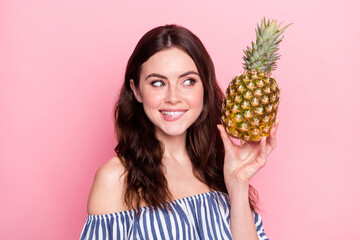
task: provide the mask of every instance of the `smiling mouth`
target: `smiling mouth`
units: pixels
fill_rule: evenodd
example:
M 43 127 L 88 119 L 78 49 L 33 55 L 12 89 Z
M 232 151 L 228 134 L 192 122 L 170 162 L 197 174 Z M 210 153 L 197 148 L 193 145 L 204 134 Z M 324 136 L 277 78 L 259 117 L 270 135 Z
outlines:
M 164 115 L 168 117 L 177 117 L 182 115 L 188 110 L 180 111 L 168 111 L 160 110 L 160 112 Z

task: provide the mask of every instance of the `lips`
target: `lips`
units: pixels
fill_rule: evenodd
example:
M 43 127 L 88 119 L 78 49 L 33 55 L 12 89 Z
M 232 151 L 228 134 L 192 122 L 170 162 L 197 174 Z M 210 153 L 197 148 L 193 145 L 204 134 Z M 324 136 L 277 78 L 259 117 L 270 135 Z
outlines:
M 160 112 L 161 112 L 164 119 L 168 121 L 174 121 L 180 118 L 187 110 L 171 110 L 165 109 L 167 110 L 160 110 Z
M 187 111 L 168 111 L 162 110 L 160 111 L 163 115 L 171 117 L 169 116 L 179 116 L 185 113 Z

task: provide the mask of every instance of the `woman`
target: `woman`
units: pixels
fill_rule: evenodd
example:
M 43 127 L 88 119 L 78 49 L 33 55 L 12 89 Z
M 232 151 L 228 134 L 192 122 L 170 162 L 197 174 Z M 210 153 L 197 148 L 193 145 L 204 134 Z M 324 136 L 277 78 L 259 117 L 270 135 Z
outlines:
M 223 95 L 217 84 L 213 64 L 201 41 L 187 29 L 174 25 L 166 25 L 151 30 L 141 38 L 128 62 L 125 75 L 125 80 L 115 110 L 115 125 L 119 143 L 115 149 L 117 156 L 109 160 L 97 171 L 88 201 L 88 216 L 80 239 L 259 239 L 268 239 L 263 231 L 261 218 L 256 212 L 256 198 L 248 180 L 265 164 L 266 156 L 275 148 L 278 119 L 272 130 L 269 139 L 263 138 L 260 143 L 246 143 L 234 144 L 220 124 L 221 106 Z

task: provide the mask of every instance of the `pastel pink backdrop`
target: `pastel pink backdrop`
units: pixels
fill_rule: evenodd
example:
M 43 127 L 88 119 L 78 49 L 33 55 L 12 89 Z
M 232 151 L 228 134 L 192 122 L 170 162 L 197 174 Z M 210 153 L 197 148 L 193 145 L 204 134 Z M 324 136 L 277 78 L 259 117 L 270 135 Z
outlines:
M 29 1 L 0 1 L 0 161 L 1 211 L 0 230 L 2 239 L 78 239 L 86 217 L 86 204 L 93 177 L 97 168 L 114 155 L 115 143 L 113 129 L 112 108 L 121 85 L 126 62 L 139 38 L 148 30 L 158 25 L 177 23 L 190 29 L 202 39 L 214 61 L 219 82 L 224 90 L 232 77 L 242 70 L 242 51 L 254 38 L 254 28 L 263 16 L 294 24 L 287 30 L 280 49 L 282 57 L 274 74 L 282 90 L 279 116 L 281 121 L 278 137 L 278 147 L 269 158 L 267 164 L 252 181 L 260 194 L 265 231 L 271 239 L 354 239 L 357 235 L 360 196 L 359 157 L 360 87 L 358 69 L 360 51 L 358 41 L 360 37 L 359 3 L 354 0 L 336 1 L 315 0 L 293 1 L 272 0 L 252 1 L 226 1 L 221 4 L 206 0 L 190 1 L 56 1 L 37 0 Z

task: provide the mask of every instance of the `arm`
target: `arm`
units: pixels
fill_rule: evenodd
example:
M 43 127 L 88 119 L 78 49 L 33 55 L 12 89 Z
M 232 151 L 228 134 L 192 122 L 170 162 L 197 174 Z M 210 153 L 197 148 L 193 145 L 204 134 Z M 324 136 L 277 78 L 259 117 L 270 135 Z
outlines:
M 249 186 L 247 182 L 243 182 L 238 185 L 236 189 L 233 189 L 229 195 L 231 205 L 230 214 L 230 229 L 232 236 L 234 240 L 239 239 L 258 239 L 256 230 L 253 215 L 250 206 L 248 196 L 248 188 Z
M 124 168 L 121 163 L 118 157 L 113 157 L 98 169 L 95 175 L 94 181 L 90 192 L 88 200 L 87 211 L 89 215 L 99 215 L 127 210 L 123 200 L 123 188 L 124 178 L 123 174 L 124 172 Z
M 267 155 L 269 155 L 276 146 L 276 133 L 279 123 L 279 119 L 277 119 L 268 138 L 264 138 L 258 143 L 246 143 L 242 141 L 237 145 L 233 143 L 223 127 L 224 126 L 218 125 L 218 126 L 224 145 L 225 150 L 224 167 L 224 174 L 225 182 L 228 192 L 231 205 L 230 216 L 230 228 L 233 239 L 258 239 L 258 237 L 252 211 L 251 211 L 248 199 L 249 179 L 260 169 L 265 165 Z
M 127 224 L 131 221 L 124 221 L 116 216 L 118 215 L 111 213 L 119 212 L 126 209 L 126 205 L 124 204 L 122 191 L 123 187 L 123 175 L 124 169 L 118 158 L 114 157 L 107 162 L 97 170 L 90 193 L 87 206 L 88 216 L 81 233 L 80 240 L 85 240 L 102 239 L 104 235 L 113 237 L 114 231 L 118 227 L 126 229 L 131 227 Z M 123 231 L 120 235 L 116 235 L 117 238 L 123 239 L 127 239 L 127 232 Z

